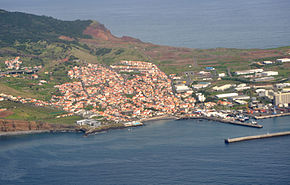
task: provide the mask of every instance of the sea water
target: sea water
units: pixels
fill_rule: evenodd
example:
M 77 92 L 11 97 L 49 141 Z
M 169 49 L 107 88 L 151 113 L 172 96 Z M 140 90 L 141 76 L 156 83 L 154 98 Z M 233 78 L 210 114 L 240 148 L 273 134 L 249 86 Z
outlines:
M 224 138 L 235 137 L 285 131 L 290 131 L 289 116 L 257 121 L 265 127 L 261 129 L 233 125 L 211 121 L 201 120 L 163 121 L 148 122 L 146 126 L 129 129 L 114 130 L 85 137 L 80 133 L 67 133 L 43 134 L 7 137 L 2 137 L 0 141 L 0 184 L 56 184 L 167 184 L 290 184 L 290 136 L 262 139 L 229 144 L 224 144 Z
M 0 8 L 13 11 L 20 11 L 32 13 L 40 15 L 47 15 L 66 20 L 85 19 L 93 19 L 102 23 L 111 30 L 113 34 L 119 36 L 128 35 L 140 39 L 145 42 L 151 42 L 157 44 L 195 48 L 214 48 L 218 47 L 235 48 L 271 48 L 283 46 L 288 46 L 290 43 L 290 1 L 288 0 L 94 0 L 68 0 L 0 0 Z

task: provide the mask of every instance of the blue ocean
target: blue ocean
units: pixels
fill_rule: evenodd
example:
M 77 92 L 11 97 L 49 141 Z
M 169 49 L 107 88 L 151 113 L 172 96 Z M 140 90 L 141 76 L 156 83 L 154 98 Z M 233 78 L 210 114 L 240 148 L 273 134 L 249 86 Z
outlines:
M 81 133 L 66 133 L 44 134 L 8 137 L 1 138 L 0 143 L 0 184 L 21 184 L 25 185 L 44 184 L 54 185 L 65 184 L 79 185 L 88 184 L 130 184 L 134 185 L 139 184 L 227 184 L 231 185 L 260 184 L 290 184 L 290 136 L 248 141 L 238 143 L 224 144 L 224 138 L 285 131 L 290 131 L 289 116 L 258 121 L 265 127 L 260 129 L 226 124 L 212 121 L 198 120 L 170 121 L 161 121 L 149 122 L 146 126 L 133 128 L 132 130 L 125 129 L 108 131 L 87 137 L 83 137 Z
M 285 131 L 290 131 L 290 117 L 284 117 L 271 119 L 259 120 L 259 124 L 265 125 L 262 129 L 244 127 L 203 120 L 161 121 L 149 122 L 146 126 L 134 128 L 130 130 L 125 129 L 108 131 L 87 137 L 83 137 L 81 133 L 65 133 L 43 134 L 7 137 L 0 137 L 0 185 L 21 184 L 25 185 L 44 184 L 54 185 L 65 184 L 79 185 L 88 184 L 135 184 L 242 184 L 290 184 L 290 136 L 227 144 L 223 143 L 225 138 Z M 290 45 L 290 0 L 284 0 L 177 0 L 108 0 L 84 1 L 74 0 L 67 1 L 61 0 L 0 0 L 0 8 L 12 11 L 19 11 L 42 15 L 52 16 L 63 20 L 88 19 L 98 20 L 111 30 L 114 35 L 121 36 L 126 35 L 138 38 L 145 42 L 150 42 L 158 44 L 194 48 L 214 48 L 218 47 L 235 48 L 270 48 Z

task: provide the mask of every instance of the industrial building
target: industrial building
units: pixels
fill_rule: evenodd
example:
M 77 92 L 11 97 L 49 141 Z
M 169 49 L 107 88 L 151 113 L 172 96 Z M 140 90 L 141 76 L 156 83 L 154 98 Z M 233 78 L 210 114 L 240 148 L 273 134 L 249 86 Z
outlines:
M 278 75 L 278 72 L 276 71 L 265 71 L 261 73 L 263 77 L 264 76 L 274 76 Z
M 191 88 L 190 88 L 184 84 L 178 84 L 180 85 L 175 85 L 176 91 L 177 93 L 181 93 L 191 90 Z
M 199 89 L 208 87 L 211 83 L 209 82 L 201 82 L 199 83 L 191 86 L 195 89 Z
M 235 74 L 237 75 L 243 75 L 248 74 L 259 73 L 263 72 L 263 69 L 251 69 L 249 70 L 236 71 Z
M 263 64 L 268 65 L 273 64 L 273 62 L 271 61 L 263 61 Z
M 277 59 L 276 62 L 281 63 L 290 62 L 290 58 L 284 58 L 280 59 Z
M 226 93 L 224 94 L 219 94 L 215 96 L 218 98 L 226 98 L 238 96 L 238 93 Z
M 244 95 L 239 95 L 241 96 L 236 96 L 228 98 L 231 99 L 232 101 L 239 100 L 249 100 L 250 98 L 250 96 Z
M 82 119 L 84 120 L 80 120 L 76 121 L 76 124 L 81 126 L 85 126 L 84 125 L 96 127 L 101 125 L 101 122 L 98 121 L 93 119 Z
M 216 86 L 212 88 L 213 90 L 218 91 L 223 91 L 228 89 L 232 87 L 235 87 L 237 85 L 233 84 L 227 84 L 220 86 L 221 87 Z
M 261 78 L 257 78 L 253 79 L 254 82 L 258 82 L 271 81 L 276 79 L 273 77 L 263 77 Z
M 279 106 L 283 105 L 283 106 L 287 105 L 288 106 L 290 102 L 290 95 L 289 91 L 288 93 L 284 93 L 278 92 L 280 93 L 276 93 L 274 96 L 274 102 L 276 106 L 279 105 Z

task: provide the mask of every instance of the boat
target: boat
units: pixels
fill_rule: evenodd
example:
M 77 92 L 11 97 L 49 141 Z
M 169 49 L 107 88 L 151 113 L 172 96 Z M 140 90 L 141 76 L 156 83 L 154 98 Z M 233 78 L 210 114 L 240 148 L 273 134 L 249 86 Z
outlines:
M 250 122 L 250 123 L 254 125 L 257 125 L 257 122 L 253 120 Z

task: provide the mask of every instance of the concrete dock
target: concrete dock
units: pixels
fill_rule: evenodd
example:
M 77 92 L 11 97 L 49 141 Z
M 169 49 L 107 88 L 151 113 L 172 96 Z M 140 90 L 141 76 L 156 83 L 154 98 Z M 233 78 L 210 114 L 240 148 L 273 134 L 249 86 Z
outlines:
M 252 116 L 256 119 L 264 119 L 278 117 L 286 116 L 290 116 L 290 113 L 284 113 L 280 114 L 275 114 L 260 116 Z
M 238 142 L 244 141 L 257 139 L 261 139 L 275 137 L 285 136 L 290 135 L 290 131 L 285 131 L 287 132 L 282 132 L 267 134 L 260 135 L 250 136 L 241 137 L 235 138 L 231 138 L 225 139 L 225 143 L 229 143 Z

